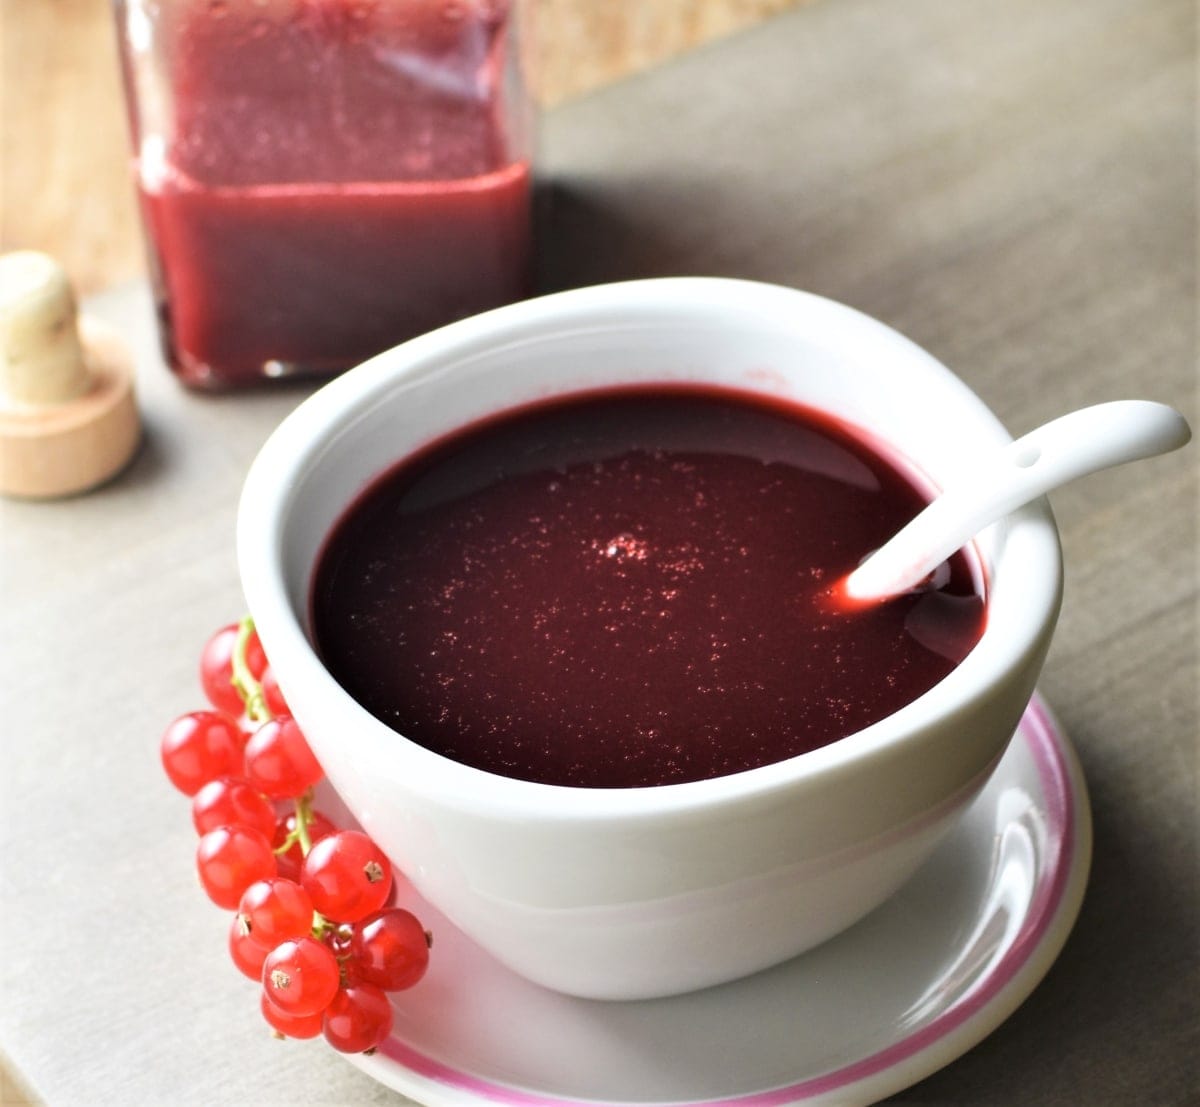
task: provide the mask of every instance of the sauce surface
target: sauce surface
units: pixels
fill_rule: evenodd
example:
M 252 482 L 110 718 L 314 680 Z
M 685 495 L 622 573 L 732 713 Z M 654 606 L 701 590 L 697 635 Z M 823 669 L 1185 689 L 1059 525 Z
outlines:
M 896 711 L 939 681 L 968 653 L 984 629 L 985 605 L 966 557 L 955 554 L 926 590 L 862 610 L 839 610 L 828 590 L 922 507 L 927 498 L 907 477 L 846 428 L 818 414 L 731 392 L 659 388 L 596 393 L 523 409 L 436 443 L 382 476 L 353 504 L 328 538 L 314 577 L 312 616 L 316 645 L 331 673 L 355 699 L 398 732 L 440 754 L 497 774 L 565 786 L 631 787 L 692 781 L 742 771 L 824 746 Z

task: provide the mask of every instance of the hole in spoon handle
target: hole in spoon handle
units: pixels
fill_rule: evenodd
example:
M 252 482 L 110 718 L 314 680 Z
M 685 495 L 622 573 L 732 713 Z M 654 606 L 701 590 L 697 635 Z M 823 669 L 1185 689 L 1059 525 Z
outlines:
M 1015 450 L 1012 458 L 1013 464 L 1019 468 L 1026 469 L 1032 468 L 1041 458 L 1041 450 L 1036 445 L 1028 444 Z M 1021 446 L 1018 442 L 1013 446 Z

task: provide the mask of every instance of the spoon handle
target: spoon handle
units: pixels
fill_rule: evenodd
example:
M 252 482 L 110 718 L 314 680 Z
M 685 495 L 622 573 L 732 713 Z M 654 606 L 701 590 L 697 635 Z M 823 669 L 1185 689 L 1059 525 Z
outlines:
M 1012 442 L 961 477 L 845 579 L 846 595 L 857 601 L 881 599 L 907 591 L 990 523 L 1058 486 L 1098 470 L 1164 453 L 1185 445 L 1192 435 L 1186 420 L 1171 407 L 1150 401 L 1130 400 L 1098 404 L 1058 417 Z

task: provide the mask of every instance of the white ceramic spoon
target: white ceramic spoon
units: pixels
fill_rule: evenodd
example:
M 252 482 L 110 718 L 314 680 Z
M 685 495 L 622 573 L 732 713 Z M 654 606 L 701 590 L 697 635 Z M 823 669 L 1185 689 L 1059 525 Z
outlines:
M 1065 483 L 1098 470 L 1174 450 L 1189 442 L 1192 433 L 1185 419 L 1171 407 L 1154 402 L 1131 400 L 1097 404 L 1054 419 L 1004 447 L 950 486 L 891 539 L 872 553 L 844 580 L 843 591 L 850 600 L 861 603 L 885 599 L 911 589 L 985 527 L 1015 509 Z

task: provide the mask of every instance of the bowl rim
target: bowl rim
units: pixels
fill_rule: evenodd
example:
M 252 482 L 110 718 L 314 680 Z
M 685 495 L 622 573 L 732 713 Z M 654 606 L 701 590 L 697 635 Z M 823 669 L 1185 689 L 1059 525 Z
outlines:
M 710 810 L 714 805 L 824 787 L 841 775 L 860 771 L 875 754 L 903 742 L 906 737 L 985 698 L 990 686 L 984 667 L 992 658 L 996 678 L 1018 666 L 1054 628 L 1062 593 L 1061 547 L 1055 520 L 1044 498 L 1015 511 L 990 529 L 1003 559 L 1028 560 L 1045 567 L 1042 575 L 1022 580 L 1021 596 L 1010 601 L 1004 573 L 989 582 L 989 616 L 998 591 L 1006 605 L 1020 602 L 1024 632 L 1002 642 L 992 632 L 992 617 L 974 651 L 937 685 L 895 713 L 824 747 L 742 772 L 702 780 L 631 788 L 599 788 L 546 784 L 503 776 L 453 761 L 414 742 L 376 718 L 344 691 L 320 661 L 290 600 L 282 566 L 283 531 L 296 490 L 345 428 L 387 393 L 452 360 L 523 334 L 535 335 L 595 310 L 684 308 L 700 311 L 735 303 L 771 318 L 802 308 L 904 356 L 936 373 L 946 388 L 991 426 L 997 445 L 1012 437 L 978 396 L 947 367 L 892 327 L 837 301 L 785 286 L 733 278 L 684 276 L 631 280 L 550 293 L 461 320 L 398 345 L 329 381 L 298 405 L 273 431 L 250 466 L 240 499 L 236 526 L 238 565 L 247 604 L 286 693 L 290 684 L 333 699 L 347 719 L 342 737 L 409 782 L 410 788 L 465 811 L 511 818 L 634 819 Z

